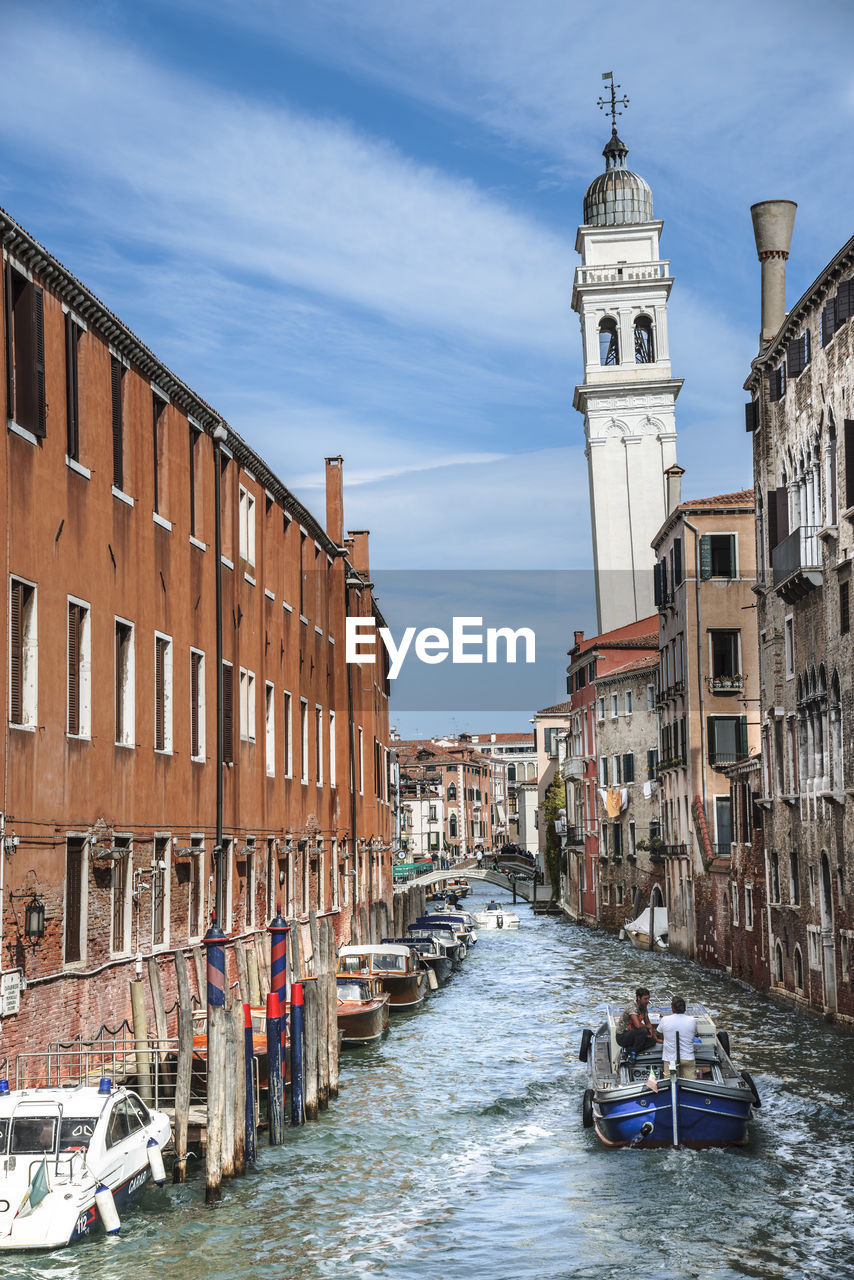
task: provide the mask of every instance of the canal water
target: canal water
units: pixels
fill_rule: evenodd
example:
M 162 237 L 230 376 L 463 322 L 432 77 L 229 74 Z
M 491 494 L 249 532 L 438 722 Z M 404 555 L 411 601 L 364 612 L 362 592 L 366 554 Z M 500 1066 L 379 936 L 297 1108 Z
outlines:
M 461 970 L 416 1013 L 396 1017 L 383 1044 L 343 1055 L 340 1097 L 318 1123 L 290 1133 L 282 1149 L 262 1148 L 257 1172 L 226 1188 L 221 1205 L 206 1208 L 201 1170 L 184 1188 L 150 1189 L 117 1238 L 88 1241 L 55 1255 L 0 1257 L 0 1276 L 46 1280 L 231 1280 L 384 1277 L 388 1280 L 622 1280 L 751 1277 L 854 1277 L 854 1038 L 669 955 L 640 953 L 615 939 L 555 918 L 534 918 L 522 903 L 520 933 L 484 933 Z M 604 1000 L 628 1001 L 637 984 L 703 1001 L 730 1036 L 733 1058 L 752 1073 L 763 1099 L 747 1148 L 725 1151 L 609 1150 L 580 1124 L 585 1071 L 577 1056 L 582 1027 L 595 1025 Z

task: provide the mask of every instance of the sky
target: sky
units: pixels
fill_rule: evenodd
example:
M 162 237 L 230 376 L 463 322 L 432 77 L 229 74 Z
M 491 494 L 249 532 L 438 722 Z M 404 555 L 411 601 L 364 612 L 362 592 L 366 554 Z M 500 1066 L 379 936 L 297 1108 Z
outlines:
M 686 497 L 733 491 L 752 483 L 742 384 L 757 346 L 760 286 L 748 206 L 757 200 L 786 197 L 799 203 L 788 273 L 790 306 L 852 233 L 854 88 L 854 9 L 847 0 L 777 0 L 585 4 L 569 0 L 231 0 L 77 0 L 73 3 L 1 0 L 4 108 L 0 115 L 0 204 L 85 283 L 181 377 L 220 412 L 312 510 L 323 514 L 323 456 L 344 455 L 346 526 L 371 529 L 372 565 L 385 570 L 588 570 L 592 559 L 581 417 L 572 409 L 572 389 L 581 379 L 580 334 L 570 299 L 584 189 L 600 171 L 610 126 L 596 104 L 609 70 L 631 102 L 618 124 L 631 167 L 649 182 L 675 282 L 669 307 L 672 373 L 686 380 L 676 408 Z

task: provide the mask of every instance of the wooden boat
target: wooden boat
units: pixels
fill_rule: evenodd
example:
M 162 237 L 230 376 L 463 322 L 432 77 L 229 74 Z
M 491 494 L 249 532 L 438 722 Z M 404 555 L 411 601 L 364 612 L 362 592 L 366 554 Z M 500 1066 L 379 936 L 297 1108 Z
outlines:
M 410 932 L 407 938 L 382 938 L 382 944 L 391 943 L 408 946 L 415 949 L 424 965 L 435 974 L 435 983 L 430 983 L 431 989 L 434 989 L 448 980 L 454 968 L 453 961 L 443 942 L 434 935 L 416 936 Z
M 161 1151 L 173 1136 L 168 1116 L 146 1106 L 134 1091 L 113 1087 L 105 1077 L 99 1087 L 45 1088 L 10 1091 L 6 1081 L 0 1081 L 0 1250 L 47 1249 L 61 1247 L 102 1228 L 113 1235 L 120 1229 L 120 1212 L 137 1200 L 151 1176 L 161 1186 L 166 1179 Z
M 193 1011 L 193 1074 L 196 1084 L 202 1089 L 206 1088 L 207 1062 L 207 1008 Z M 267 1027 L 266 1008 L 261 1006 L 251 1006 L 251 1013 L 253 1040 L 253 1054 L 258 1061 L 259 1087 L 267 1088 Z M 283 1065 L 284 1079 L 286 1083 L 290 1081 L 290 1043 L 287 1017 L 284 1018 L 285 1034 L 283 1048 Z
M 653 947 L 650 949 L 650 908 L 646 907 L 635 920 L 626 923 L 620 935 L 627 937 L 638 949 L 645 950 L 653 949 L 663 951 L 668 949 L 668 930 L 667 909 L 663 907 L 654 907 L 653 912 Z
M 606 1145 L 654 1147 L 670 1146 L 719 1147 L 746 1143 L 752 1107 L 762 1105 L 750 1074 L 736 1068 L 729 1057 L 729 1040 L 726 1032 L 718 1032 L 705 1006 L 695 1003 L 686 1009 L 697 1021 L 699 1035 L 694 1044 L 697 1079 L 663 1075 L 661 1043 L 633 1057 L 616 1044 L 616 1026 L 623 1007 L 607 1007 L 606 1019 L 595 1032 L 584 1029 L 579 1056 L 588 1066 L 588 1087 L 584 1095 L 582 1114 L 584 1127 L 593 1127 Z M 670 1003 L 647 1006 L 653 1023 L 670 1011 Z
M 428 981 L 426 969 L 415 951 L 409 945 L 393 944 L 375 945 L 348 945 L 341 948 L 338 961 L 338 976 L 368 976 L 379 980 L 382 990 L 389 994 L 391 1011 L 396 1012 L 415 1007 L 424 1000 L 428 989 Z
M 389 1025 L 389 994 L 380 990 L 377 979 L 355 975 L 339 976 L 337 978 L 337 1013 L 338 1029 L 342 1036 L 341 1043 L 345 1046 L 357 1046 L 371 1043 L 380 1039 Z

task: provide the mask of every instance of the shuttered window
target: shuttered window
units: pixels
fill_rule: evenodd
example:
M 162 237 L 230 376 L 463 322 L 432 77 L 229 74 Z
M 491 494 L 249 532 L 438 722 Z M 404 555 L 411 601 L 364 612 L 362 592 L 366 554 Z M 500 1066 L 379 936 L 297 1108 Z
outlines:
M 634 753 L 625 753 L 622 758 L 622 769 L 623 781 L 626 783 L 631 783 L 635 781 L 634 764 Z
M 807 366 L 810 360 L 810 332 L 806 330 L 787 345 L 786 366 L 788 379 L 797 378 Z
M 7 262 L 4 274 L 4 307 L 6 322 L 7 402 L 9 417 L 18 425 L 41 439 L 46 435 L 45 356 L 44 331 L 44 291 L 17 271 Z
M 197 481 L 196 472 L 199 461 L 202 433 L 190 424 L 189 431 L 189 510 L 190 532 L 191 536 L 198 536 L 196 501 L 197 497 Z
M 836 301 L 836 324 L 839 328 L 845 321 L 854 315 L 854 278 L 841 283 L 837 292 Z
M 191 757 L 197 760 L 202 754 L 202 725 L 203 709 L 202 705 L 203 683 L 203 653 L 191 651 L 190 658 L 191 662 L 190 673 L 190 719 Z
M 747 432 L 752 433 L 756 431 L 759 427 L 759 400 L 752 400 L 745 404 L 745 426 Z
M 112 416 L 113 472 L 113 487 L 123 491 L 124 485 L 123 450 L 123 380 L 125 369 L 120 360 L 113 356 L 111 360 L 111 394 Z
M 84 840 L 79 837 L 69 837 L 66 842 L 65 910 L 64 931 L 64 959 L 67 964 L 79 962 L 82 956 L 83 922 L 82 914 L 83 900 Z
M 67 440 L 66 445 L 67 456 L 74 460 L 79 460 L 79 386 L 78 347 L 82 330 L 75 322 L 70 313 L 65 314 L 66 391 Z
M 682 583 L 683 579 L 683 541 L 681 537 L 676 537 L 673 543 L 673 584 L 674 588 Z
M 159 513 L 162 494 L 161 473 L 163 452 L 162 429 L 161 420 L 167 404 L 156 392 L 152 392 L 152 431 L 153 453 L 153 511 Z
M 116 620 L 115 629 L 115 742 L 121 745 L 130 746 L 134 745 L 134 676 L 133 651 L 133 628 L 131 624 Z
M 17 725 L 33 725 L 36 721 L 36 660 L 35 637 L 35 589 L 31 584 L 12 578 L 10 585 L 10 635 L 9 718 L 11 723 Z
M 772 402 L 780 401 L 785 394 L 786 384 L 786 378 L 785 365 L 781 364 L 777 369 L 770 371 L 768 375 L 769 385 L 769 397 Z
M 233 739 L 233 667 L 227 663 L 222 663 L 222 758 L 224 762 L 232 762 L 234 758 Z
M 847 510 L 854 507 L 854 420 L 844 420 L 845 476 L 845 502 Z
M 822 347 L 827 346 L 833 338 L 838 327 L 836 319 L 836 298 L 834 297 L 828 300 L 821 313 L 821 343 Z
M 154 742 L 155 750 L 160 751 L 166 750 L 166 731 L 165 727 L 166 711 L 166 662 L 168 642 L 162 637 L 157 636 L 155 640 L 155 711 Z
M 81 732 L 81 676 L 83 629 L 85 614 L 84 605 L 69 601 L 67 620 L 67 731 L 69 735 L 78 736 Z

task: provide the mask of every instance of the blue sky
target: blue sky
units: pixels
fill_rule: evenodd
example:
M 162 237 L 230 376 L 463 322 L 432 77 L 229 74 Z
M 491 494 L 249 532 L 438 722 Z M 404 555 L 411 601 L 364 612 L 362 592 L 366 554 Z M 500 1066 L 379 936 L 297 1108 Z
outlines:
M 673 371 L 686 382 L 676 408 L 687 495 L 729 491 L 752 482 L 741 387 L 758 334 L 758 272 L 748 214 L 752 201 L 783 197 L 799 201 L 789 274 L 790 304 L 852 232 L 853 10 L 847 0 L 722 2 L 585 5 L 572 0 L 245 0 L 151 0 L 22 4 L 2 3 L 4 111 L 0 112 L 0 202 L 235 426 L 309 505 L 322 512 L 323 455 L 344 454 L 346 524 L 372 530 L 372 562 L 383 568 L 584 569 L 590 562 L 588 498 L 580 419 L 570 404 L 580 374 L 580 339 L 570 304 L 575 235 L 585 187 L 601 170 L 608 125 L 594 103 L 611 68 L 632 102 L 620 125 L 632 167 L 649 181 L 676 283 L 669 308 Z

